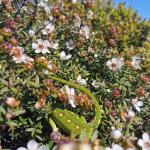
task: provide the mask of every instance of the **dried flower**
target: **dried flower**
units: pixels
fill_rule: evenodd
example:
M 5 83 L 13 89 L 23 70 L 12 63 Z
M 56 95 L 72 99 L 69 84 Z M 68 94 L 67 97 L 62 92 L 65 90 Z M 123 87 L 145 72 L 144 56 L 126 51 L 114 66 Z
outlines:
M 120 97 L 121 95 L 121 93 L 119 89 L 118 88 L 114 88 L 116 89 L 113 89 L 112 94 L 114 97 Z
M 50 136 L 51 137 L 51 141 L 52 139 L 55 143 L 59 143 L 61 141 L 62 135 L 59 131 L 55 131 L 53 132 L 52 132 Z
M 17 101 L 15 98 L 9 97 L 6 99 L 6 104 L 11 107 L 15 107 L 14 108 L 19 106 L 20 105 L 20 101 Z

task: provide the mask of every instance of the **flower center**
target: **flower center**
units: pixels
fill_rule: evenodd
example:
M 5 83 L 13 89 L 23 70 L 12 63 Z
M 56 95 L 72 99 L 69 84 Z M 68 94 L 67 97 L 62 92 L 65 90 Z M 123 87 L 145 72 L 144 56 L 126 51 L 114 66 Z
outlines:
M 115 67 L 118 66 L 114 63 L 113 62 L 111 66 L 113 67 Z
M 44 46 L 41 44 L 38 45 L 39 49 L 44 49 Z

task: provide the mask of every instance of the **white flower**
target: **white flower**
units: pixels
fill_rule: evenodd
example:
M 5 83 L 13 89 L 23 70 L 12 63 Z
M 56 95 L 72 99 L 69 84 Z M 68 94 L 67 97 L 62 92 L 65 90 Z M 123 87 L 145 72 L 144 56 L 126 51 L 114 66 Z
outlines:
M 75 89 L 74 88 L 70 88 L 66 85 L 64 86 L 65 90 L 64 88 L 66 94 L 67 94 L 70 105 L 74 108 L 76 107 L 75 98 Z
M 71 50 L 75 48 L 74 42 L 71 40 L 70 41 L 66 43 L 66 45 L 67 49 Z
M 121 69 L 121 68 L 124 64 L 124 59 L 122 58 L 112 58 L 112 59 L 107 61 L 106 64 L 109 69 L 113 71 L 115 71 Z
M 95 80 L 92 82 L 92 86 L 96 88 L 99 88 L 100 87 L 100 83 Z
M 41 7 L 45 8 L 43 9 L 48 13 L 50 13 L 50 7 L 48 5 L 48 0 L 39 0 L 38 6 Z
M 149 134 L 145 132 L 145 134 L 144 132 L 142 136 L 143 138 L 144 139 L 139 139 L 138 141 L 138 145 L 143 148 L 141 149 L 144 150 L 150 150 L 150 139 Z
M 117 140 L 121 138 L 122 136 L 121 129 L 116 129 L 113 127 L 112 126 L 111 137 L 116 140 Z
M 29 30 L 28 33 L 31 38 L 33 35 L 35 35 L 35 31 L 33 30 Z
M 117 144 L 113 144 L 112 147 L 113 148 L 107 147 L 106 146 L 105 150 L 123 150 L 125 149 L 121 146 Z
M 66 55 L 66 54 L 63 50 L 60 54 L 60 58 L 64 60 L 68 60 L 73 56 L 70 54 Z
M 82 144 L 79 146 L 79 150 L 92 150 L 92 148 L 90 144 Z
M 19 63 L 25 62 L 26 58 L 26 55 L 25 54 L 21 54 L 20 57 L 12 56 L 14 62 L 18 64 Z
M 86 84 L 86 79 L 82 79 L 81 76 L 81 75 L 79 75 L 76 80 L 78 84 L 82 85 L 86 85 L 87 83 Z
M 36 141 L 32 140 L 30 140 L 27 144 L 27 148 L 23 147 L 18 148 L 17 150 L 48 150 L 46 147 L 46 146 L 38 144 Z
M 140 107 L 143 106 L 143 102 L 142 101 L 138 101 L 138 100 L 137 96 L 136 98 L 132 99 L 132 103 L 135 108 L 137 111 L 141 111 Z
M 50 33 L 54 32 L 55 28 L 55 26 L 51 23 L 49 24 L 42 30 L 42 34 L 45 35 L 49 34 Z
M 13 47 L 12 52 L 11 54 L 14 62 L 17 63 L 26 63 L 30 61 L 31 62 L 35 61 L 30 57 L 25 54 L 24 53 L 24 48 L 23 48 L 19 46 L 16 47 Z
M 37 42 L 38 43 L 32 43 L 32 48 L 35 49 L 35 53 L 42 53 L 43 54 L 50 53 L 50 50 L 49 52 L 48 47 L 50 47 L 50 44 L 48 40 L 44 40 L 44 42 L 42 39 L 38 39 Z
M 138 57 L 134 56 L 132 58 L 131 64 L 134 69 L 141 69 L 140 65 L 141 61 L 142 60 Z
M 133 110 L 129 109 L 127 112 L 127 118 L 134 118 L 135 116 L 135 112 Z
M 51 41 L 50 44 L 50 48 L 55 49 L 57 49 L 59 45 L 57 42 L 55 42 Z
M 81 27 L 80 32 L 81 36 L 82 35 L 87 39 L 89 39 L 90 31 L 90 27 L 88 26 L 83 26 L 85 27 Z

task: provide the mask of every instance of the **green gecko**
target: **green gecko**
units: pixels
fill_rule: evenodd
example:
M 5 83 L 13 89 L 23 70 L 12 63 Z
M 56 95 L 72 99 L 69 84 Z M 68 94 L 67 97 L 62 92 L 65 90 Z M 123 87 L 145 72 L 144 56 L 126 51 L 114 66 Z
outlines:
M 77 136 L 81 134 L 83 132 L 87 132 L 85 133 L 89 136 L 87 137 L 91 137 L 95 129 L 97 129 L 101 121 L 101 110 L 96 98 L 95 97 L 91 92 L 84 87 L 75 83 L 70 82 L 63 79 L 58 78 L 53 76 L 49 76 L 49 78 L 58 82 L 65 84 L 69 86 L 77 89 L 83 92 L 89 96 L 94 103 L 95 109 L 95 116 L 93 120 L 90 122 L 88 124 L 83 116 L 81 117 L 78 115 L 70 111 L 65 109 L 65 110 L 58 108 L 54 109 L 52 114 L 52 118 L 57 125 L 64 130 L 69 133 L 73 136 Z

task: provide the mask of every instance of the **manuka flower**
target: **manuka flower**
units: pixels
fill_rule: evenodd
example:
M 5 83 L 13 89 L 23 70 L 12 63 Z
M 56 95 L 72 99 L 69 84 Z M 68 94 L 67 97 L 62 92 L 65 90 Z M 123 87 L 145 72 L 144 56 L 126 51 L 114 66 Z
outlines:
M 50 47 L 50 44 L 48 40 L 44 40 L 44 42 L 42 39 L 38 39 L 37 42 L 38 43 L 32 43 L 32 48 L 35 49 L 35 53 L 42 53 L 43 54 L 50 53 L 50 50 L 49 52 L 48 47 Z
M 150 139 L 149 134 L 145 132 L 144 134 L 143 132 L 143 136 L 142 134 L 143 139 L 139 139 L 138 141 L 138 145 L 143 149 L 141 150 L 150 150 Z
M 70 54 L 67 55 L 63 50 L 60 54 L 60 58 L 63 60 L 68 60 L 73 56 Z
M 113 71 L 120 70 L 124 64 L 124 62 L 123 58 L 112 58 L 112 59 L 107 61 L 106 64 L 109 69 Z
M 138 100 L 137 96 L 136 98 L 132 99 L 132 103 L 135 108 L 137 111 L 141 111 L 141 108 L 139 107 L 143 106 L 143 102 Z
M 82 75 L 79 75 L 76 80 L 78 84 L 82 85 L 86 85 L 87 83 L 86 84 L 86 79 L 84 79 L 80 76 Z
M 89 39 L 90 33 L 90 27 L 88 26 L 83 26 L 82 28 L 81 26 L 80 33 L 82 35 L 87 39 Z
M 42 30 L 42 34 L 45 35 L 49 34 L 55 31 L 55 26 L 51 23 L 49 24 Z

